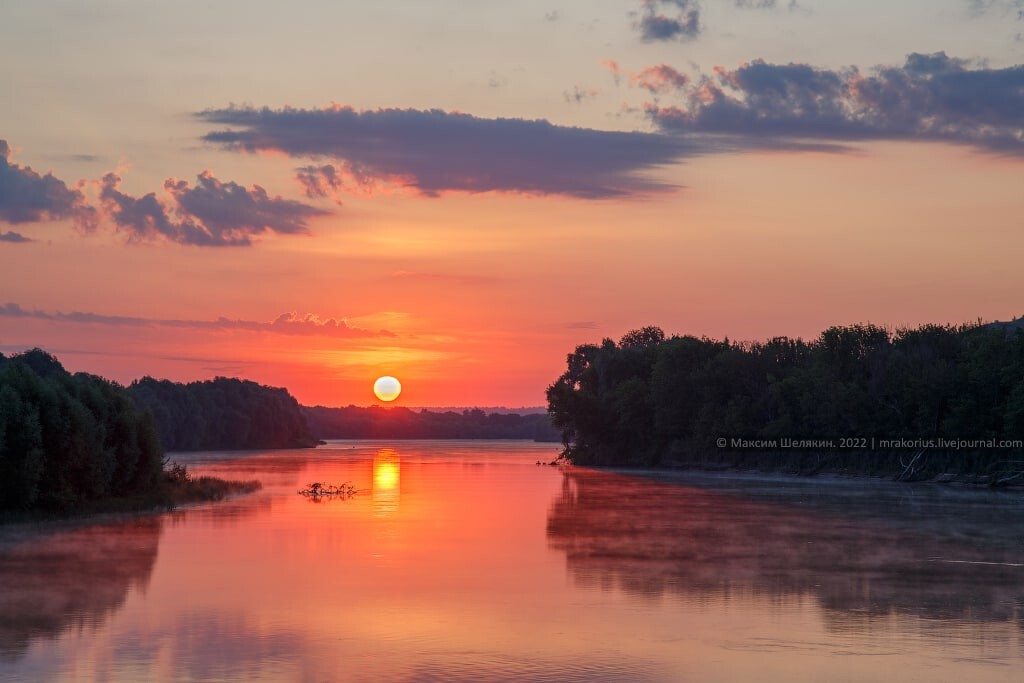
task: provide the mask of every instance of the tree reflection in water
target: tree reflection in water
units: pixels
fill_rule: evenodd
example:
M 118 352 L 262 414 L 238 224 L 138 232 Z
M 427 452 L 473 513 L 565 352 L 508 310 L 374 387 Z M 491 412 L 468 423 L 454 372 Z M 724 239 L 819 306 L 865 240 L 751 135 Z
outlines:
M 35 638 L 55 638 L 71 628 L 96 628 L 121 607 L 131 588 L 145 589 L 156 561 L 163 520 L 156 515 L 135 518 L 128 522 L 97 524 L 43 536 L 34 535 L 23 542 L 9 540 L 0 547 L 0 658 L 10 660 L 18 658 Z
M 935 624 L 1011 622 L 1024 629 L 1024 545 L 1021 538 L 1022 510 L 996 521 L 986 502 L 962 498 L 914 518 L 892 517 L 895 512 L 864 494 L 838 512 L 827 505 L 801 505 L 793 495 L 788 503 L 607 472 L 573 468 L 565 471 L 562 489 L 550 511 L 547 528 L 550 546 L 566 553 L 568 568 L 576 583 L 653 597 L 671 593 L 706 602 L 742 595 L 764 596 L 776 601 L 813 596 L 824 609 L 827 626 L 834 629 L 875 629 L 891 615 L 912 615 Z M 976 533 L 983 524 L 988 533 Z

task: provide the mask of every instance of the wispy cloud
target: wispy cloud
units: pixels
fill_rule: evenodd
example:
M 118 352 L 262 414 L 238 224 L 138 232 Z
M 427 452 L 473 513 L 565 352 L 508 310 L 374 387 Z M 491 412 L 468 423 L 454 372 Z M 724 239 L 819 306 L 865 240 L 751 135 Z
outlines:
M 857 69 L 829 70 L 805 64 L 771 64 L 759 59 L 733 70 L 719 68 L 681 90 L 681 104 L 646 106 L 650 117 L 662 131 L 684 134 L 711 134 L 732 136 L 756 144 L 802 140 L 843 141 L 882 139 L 947 141 L 1011 155 L 1024 155 L 1024 64 L 996 70 L 938 53 L 909 55 L 901 67 L 877 67 L 866 75 Z
M 94 210 L 87 206 L 82 192 L 68 187 L 66 183 L 49 173 L 41 175 L 28 166 L 22 166 L 10 161 L 11 150 L 7 141 L 0 138 L 0 221 L 12 224 L 59 220 L 70 218 L 83 228 L 91 228 L 95 219 Z M 9 237 L 6 241 L 25 241 Z M 11 232 L 7 235 L 19 235 Z
M 979 16 L 991 13 L 996 13 L 1005 17 L 1011 17 L 1019 21 L 1024 21 L 1024 0 L 966 0 L 968 7 L 970 13 L 975 16 Z
M 311 165 L 296 169 L 296 178 L 308 198 L 329 198 L 342 205 L 341 197 L 343 193 L 368 196 L 374 194 L 378 187 L 375 178 L 366 171 L 348 162 L 341 162 L 337 164 Z
M 639 132 L 617 132 L 554 125 L 545 120 L 489 119 L 438 110 L 388 109 L 360 111 L 342 105 L 323 109 L 282 109 L 230 107 L 196 114 L 201 120 L 233 127 L 208 133 L 203 140 L 240 151 L 276 150 L 297 157 L 334 159 L 358 169 L 367 177 L 434 196 L 446 191 L 481 192 L 495 191 L 542 195 L 558 194 L 590 199 L 641 194 L 669 190 L 672 186 L 645 177 L 642 173 L 704 151 L 704 145 L 673 136 Z
M 616 86 L 620 85 L 621 81 L 621 66 L 616 60 L 610 59 L 603 59 L 598 63 L 610 73 Z
M 267 232 L 283 234 L 308 233 L 307 220 L 330 213 L 293 200 L 270 196 L 262 187 L 255 185 L 248 189 L 231 181 L 221 182 L 207 170 L 198 175 L 196 186 L 190 186 L 187 181 L 170 178 L 163 184 L 170 202 L 161 202 L 153 192 L 137 198 L 120 191 L 120 177 L 110 172 L 101 181 L 100 198 L 105 214 L 121 229 L 128 233 L 130 241 L 145 241 L 158 239 L 198 246 L 249 246 L 254 236 Z
M 596 98 L 600 93 L 599 89 L 574 84 L 572 90 L 563 91 L 563 97 L 567 103 L 581 104 L 586 101 Z
M 647 90 L 653 94 L 660 94 L 684 88 L 689 82 L 689 77 L 667 64 L 659 64 L 654 66 L 647 67 L 630 76 L 630 85 Z
M 387 330 L 371 330 L 350 326 L 345 319 L 324 318 L 311 314 L 284 313 L 271 321 L 255 321 L 222 317 L 212 320 L 163 319 L 110 315 L 88 312 L 49 312 L 36 309 L 26 309 L 15 303 L 0 304 L 0 317 L 37 319 L 68 323 L 89 324 L 122 327 L 157 327 L 199 329 L 213 331 L 242 331 L 302 336 L 349 337 L 396 337 L 395 333 Z

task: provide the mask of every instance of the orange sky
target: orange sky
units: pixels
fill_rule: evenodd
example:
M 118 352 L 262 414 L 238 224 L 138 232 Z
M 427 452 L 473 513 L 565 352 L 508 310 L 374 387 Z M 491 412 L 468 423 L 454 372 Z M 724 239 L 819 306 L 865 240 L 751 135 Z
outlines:
M 10 147 L 0 173 L 0 334 L 3 354 L 41 345 L 72 369 L 98 373 L 126 383 L 145 374 L 185 381 L 227 374 L 287 388 L 304 404 L 371 405 L 373 378 L 390 373 L 403 382 L 402 406 L 537 406 L 574 347 L 653 323 L 672 333 L 750 340 L 779 335 L 814 337 L 828 325 L 861 322 L 901 325 L 1007 319 L 1020 314 L 1024 121 L 1016 100 L 1024 90 L 1012 17 L 999 9 L 918 3 L 891 14 L 884 3 L 865 3 L 855 17 L 844 4 L 822 2 L 812 13 L 705 3 L 698 36 L 645 34 L 644 13 L 653 5 L 674 22 L 676 2 L 637 3 L 632 11 L 580 2 L 424 15 L 412 12 L 390 25 L 373 9 L 352 10 L 342 30 L 350 42 L 328 42 L 327 28 L 231 16 L 225 8 L 137 10 L 101 3 L 74 22 L 33 8 L 0 11 L 16 37 L 0 46 L 0 82 L 10 94 L 10 114 L 0 133 Z M 941 91 L 974 76 L 989 86 L 946 101 Z M 899 109 L 869 98 L 870 88 L 893 89 L 908 105 Z M 883 18 L 890 30 L 871 45 L 872 26 Z M 679 73 L 674 85 L 638 73 Z M 330 187 L 325 164 L 344 176 L 344 184 Z M 21 60 L 29 40 L 46 55 Z M 185 55 L 172 49 L 176 34 L 192 46 Z M 381 59 L 351 66 L 378 45 Z M 80 36 L 76 60 L 68 51 L 69 35 Z M 48 171 L 63 189 L 44 193 Z M 717 96 L 732 118 L 707 106 Z M 275 50 L 254 49 L 274 37 Z M 828 107 L 845 97 L 841 115 Z

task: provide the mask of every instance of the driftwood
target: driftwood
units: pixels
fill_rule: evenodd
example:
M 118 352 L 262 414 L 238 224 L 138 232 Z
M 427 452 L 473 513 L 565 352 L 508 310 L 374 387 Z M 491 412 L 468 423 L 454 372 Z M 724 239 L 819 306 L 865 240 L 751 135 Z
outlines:
M 327 484 L 320 482 L 314 482 L 309 484 L 303 489 L 297 492 L 300 494 L 314 500 L 319 500 L 326 497 L 334 497 L 347 498 L 355 495 L 358 491 L 350 482 L 346 482 L 340 485 Z

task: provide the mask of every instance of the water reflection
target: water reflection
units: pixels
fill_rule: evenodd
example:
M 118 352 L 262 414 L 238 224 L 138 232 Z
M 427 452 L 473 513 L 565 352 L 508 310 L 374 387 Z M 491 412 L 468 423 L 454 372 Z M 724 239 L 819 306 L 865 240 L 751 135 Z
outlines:
M 372 495 L 374 514 L 380 517 L 388 516 L 397 512 L 399 508 L 401 495 L 401 461 L 399 453 L 391 448 L 383 448 L 378 450 L 373 459 L 373 482 Z
M 5 529 L 0 555 L 0 660 L 12 661 L 22 655 L 35 638 L 56 638 L 72 628 L 94 630 L 123 605 L 132 587 L 144 590 L 149 581 L 156 559 L 162 528 L 161 518 L 153 516 L 122 522 L 99 524 L 42 536 L 36 535 L 22 541 L 12 538 L 17 529 Z
M 942 628 L 953 622 L 1024 624 L 1024 549 L 1018 520 L 1006 519 L 984 537 L 958 533 L 977 525 L 972 516 L 990 517 L 987 505 L 960 503 L 942 513 L 947 522 L 915 524 L 913 519 L 900 518 L 891 523 L 870 499 L 862 500 L 860 517 L 837 515 L 831 512 L 612 473 L 573 468 L 565 472 L 562 490 L 551 509 L 547 529 L 550 546 L 565 552 L 569 570 L 577 583 L 649 597 L 671 593 L 698 600 L 726 601 L 737 596 L 766 596 L 781 604 L 812 595 L 824 609 L 829 628 L 864 632 L 884 626 L 891 615 L 911 615 Z

